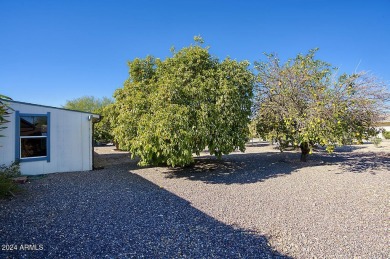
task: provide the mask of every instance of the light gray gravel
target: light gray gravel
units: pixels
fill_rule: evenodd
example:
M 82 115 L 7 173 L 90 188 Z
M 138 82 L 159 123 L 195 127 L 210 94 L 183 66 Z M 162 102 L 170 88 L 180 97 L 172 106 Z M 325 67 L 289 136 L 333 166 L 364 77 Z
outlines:
M 140 168 L 122 152 L 112 151 L 112 147 L 97 148 L 102 164 L 108 165 L 105 169 L 91 172 L 58 174 L 26 184 L 24 195 L 10 201 L 0 201 L 0 244 L 42 244 L 44 249 L 40 251 L 0 252 L 0 259 L 5 256 L 32 258 L 50 257 L 95 258 L 260 258 L 284 257 L 303 258 L 390 258 L 389 226 L 390 206 L 390 142 L 385 141 L 382 148 L 374 148 L 370 145 L 356 146 L 340 149 L 333 155 L 320 152 L 313 155 L 308 163 L 300 163 L 298 152 L 281 153 L 264 143 L 256 143 L 253 147 L 249 146 L 245 154 L 235 153 L 225 157 L 219 161 L 204 154 L 196 160 L 195 166 L 181 169 L 171 169 L 162 167 Z
M 17 198 L 10 200 L 0 200 L 0 258 L 283 258 L 278 252 L 271 249 L 267 243 L 267 239 L 262 236 L 228 225 L 213 218 L 193 207 L 189 202 L 128 171 L 135 169 L 135 162 L 116 166 L 109 166 L 103 170 L 84 172 L 53 174 L 41 179 L 32 181 L 23 186 L 24 192 Z M 27 250 L 22 249 L 27 245 Z
M 199 210 L 224 223 L 253 231 L 267 237 L 270 244 L 279 252 L 295 258 L 390 258 L 389 218 L 390 214 L 390 142 L 385 140 L 383 148 L 376 148 L 369 144 L 338 149 L 335 154 L 329 155 L 321 151 L 312 156 L 308 163 L 300 163 L 298 152 L 287 152 L 282 154 L 265 143 L 259 143 L 254 147 L 248 147 L 246 154 L 235 153 L 225 157 L 220 161 L 208 156 L 199 157 L 195 167 L 182 169 L 155 168 L 151 169 L 137 169 L 133 172 L 166 189 L 189 202 Z

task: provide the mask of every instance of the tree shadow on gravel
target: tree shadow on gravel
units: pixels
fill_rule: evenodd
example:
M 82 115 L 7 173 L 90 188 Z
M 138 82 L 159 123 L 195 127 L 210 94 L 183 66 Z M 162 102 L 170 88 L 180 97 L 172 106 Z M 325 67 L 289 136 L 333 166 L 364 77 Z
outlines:
M 336 153 L 336 155 L 323 154 L 322 159 L 326 164 L 339 164 L 342 170 L 341 173 L 349 172 L 358 173 L 370 173 L 375 174 L 375 170 L 382 170 L 390 172 L 390 153 L 380 152 L 376 153 L 372 152 L 358 153 Z
M 182 178 L 214 184 L 243 184 L 259 182 L 276 177 L 282 177 L 290 174 L 302 168 L 310 167 L 314 168 L 319 166 L 330 165 L 339 165 L 340 169 L 339 173 L 351 172 L 356 173 L 375 173 L 374 170 L 385 170 L 390 171 L 390 157 L 389 153 L 381 152 L 362 152 L 356 151 L 365 148 L 358 146 L 347 146 L 337 148 L 335 152 L 331 154 L 327 153 L 323 148 L 317 148 L 313 155 L 310 156 L 308 162 L 300 162 L 300 155 L 299 151 L 275 152 L 249 153 L 234 153 L 226 155 L 219 159 L 213 156 L 207 156 L 195 157 L 195 162 L 193 165 L 181 168 L 170 168 L 164 173 L 167 178 Z M 130 159 L 129 153 L 114 153 L 112 154 L 102 154 L 95 156 L 106 167 L 110 167 L 123 164 L 127 166 L 129 170 L 134 170 L 147 167 L 139 167 L 137 164 L 140 159 Z M 267 143 L 255 143 L 255 145 L 267 146 Z
M 246 145 L 249 147 L 263 147 L 271 145 L 267 142 L 263 142 L 255 141 L 253 142 L 249 141 Z
M 186 178 L 190 180 L 201 181 L 213 184 L 242 184 L 253 183 L 276 177 L 283 177 L 306 165 L 299 161 L 299 154 L 293 153 L 263 152 L 265 153 L 252 153 L 232 154 L 223 156 L 221 160 L 211 156 L 199 157 L 195 158 L 195 163 L 190 166 L 182 168 L 171 168 L 166 174 L 166 178 Z
M 55 174 L 32 182 L 25 186 L 28 195 L 8 201 L 0 201 L 0 227 L 1 245 L 12 244 L 13 251 L 7 248 L 0 251 L 0 258 L 165 258 L 290 258 L 270 248 L 266 237 L 225 224 L 192 207 L 189 202 L 154 184 L 137 175 L 130 173 L 126 164 L 92 172 Z M 21 249 L 22 245 L 30 245 L 29 250 Z
M 362 145 L 360 146 L 344 145 L 346 146 L 337 146 L 334 151 L 336 153 L 348 153 L 359 150 L 365 149 L 366 147 Z M 314 149 L 321 152 L 326 152 L 326 151 L 325 147 L 319 146 Z
M 232 154 L 224 156 L 219 161 L 216 157 L 208 156 L 195 158 L 195 163 L 191 166 L 183 168 L 172 168 L 165 173 L 167 178 L 184 178 L 196 181 L 201 181 L 212 184 L 244 184 L 260 182 L 269 179 L 288 175 L 302 168 L 309 167 L 313 168 L 326 165 L 339 165 L 342 172 L 352 172 L 357 173 L 372 172 L 375 170 L 385 170 L 390 171 L 390 158 L 389 154 L 381 153 L 356 153 L 343 151 L 330 154 L 320 151 L 310 156 L 308 162 L 300 162 L 300 152 L 286 152 L 282 153 L 272 152 L 241 154 Z

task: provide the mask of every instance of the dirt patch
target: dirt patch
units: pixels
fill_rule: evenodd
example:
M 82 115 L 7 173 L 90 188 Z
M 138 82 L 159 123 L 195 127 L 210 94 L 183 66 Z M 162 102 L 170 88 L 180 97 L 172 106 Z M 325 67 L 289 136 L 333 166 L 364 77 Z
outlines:
M 111 145 L 106 146 L 94 147 L 94 167 L 100 169 L 98 168 L 103 168 L 108 166 L 124 164 L 133 162 L 136 160 L 132 160 L 129 152 L 115 149 L 115 146 Z

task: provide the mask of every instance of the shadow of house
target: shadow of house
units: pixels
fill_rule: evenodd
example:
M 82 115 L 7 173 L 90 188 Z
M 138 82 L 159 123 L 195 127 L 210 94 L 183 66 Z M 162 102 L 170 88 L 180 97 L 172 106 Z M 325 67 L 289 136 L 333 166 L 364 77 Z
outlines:
M 1 222 L 0 231 L 4 244 L 41 244 L 44 249 L 36 251 L 0 251 L 2 257 L 68 258 L 72 257 L 169 258 L 289 258 L 269 247 L 266 237 L 224 224 L 193 207 L 187 201 L 128 171 L 128 163 L 106 169 L 84 173 L 74 173 L 51 175 L 27 186 L 30 195 L 6 202 L 0 201 L 0 218 Z

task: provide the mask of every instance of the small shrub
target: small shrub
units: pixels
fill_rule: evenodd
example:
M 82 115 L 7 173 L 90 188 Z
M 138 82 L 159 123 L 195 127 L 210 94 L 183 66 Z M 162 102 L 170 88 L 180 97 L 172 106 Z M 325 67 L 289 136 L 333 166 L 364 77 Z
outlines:
M 1 175 L 5 175 L 6 177 L 11 178 L 20 176 L 20 166 L 18 162 L 13 162 L 10 166 L 2 165 L 0 167 L 0 173 Z
M 5 197 L 11 195 L 13 191 L 17 190 L 17 185 L 14 183 L 12 178 L 20 176 L 20 168 L 19 163 L 15 162 L 8 166 L 4 165 L 0 165 L 0 197 Z
M 390 139 L 390 131 L 385 131 L 385 129 L 382 133 L 383 137 L 386 139 Z
M 374 147 L 379 147 L 380 143 L 381 145 L 382 139 L 378 137 L 374 137 L 372 138 L 371 139 L 372 143 L 376 146 Z

